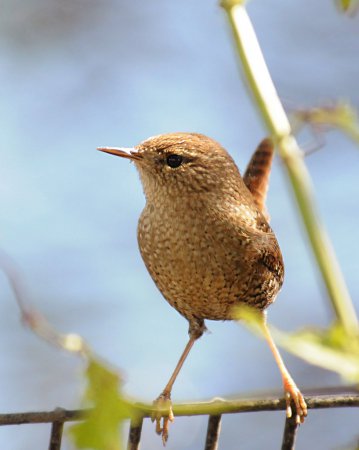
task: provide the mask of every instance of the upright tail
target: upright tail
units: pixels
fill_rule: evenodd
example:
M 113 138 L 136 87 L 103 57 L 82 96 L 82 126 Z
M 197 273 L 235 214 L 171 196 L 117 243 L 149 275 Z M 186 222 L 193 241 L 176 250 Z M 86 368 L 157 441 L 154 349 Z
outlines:
M 274 153 L 274 146 L 272 140 L 266 137 L 259 145 L 253 155 L 248 165 L 243 177 L 243 180 L 246 186 L 251 193 L 256 204 L 259 210 L 263 213 L 265 217 L 268 217 L 265 205 L 267 190 L 268 192 L 269 179 Z

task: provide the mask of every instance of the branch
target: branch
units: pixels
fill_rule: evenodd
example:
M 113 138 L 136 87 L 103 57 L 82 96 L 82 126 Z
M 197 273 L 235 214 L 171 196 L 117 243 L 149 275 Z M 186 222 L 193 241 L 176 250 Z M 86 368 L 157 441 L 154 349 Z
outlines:
M 349 336 L 355 336 L 358 332 L 358 320 L 345 281 L 328 236 L 317 213 L 312 185 L 309 173 L 303 161 L 303 153 L 300 149 L 292 133 L 289 121 L 281 103 L 270 75 L 253 28 L 244 5 L 244 0 L 222 0 L 221 4 L 227 14 L 234 38 L 242 67 L 256 104 L 263 119 L 268 129 L 278 146 L 279 153 L 285 165 L 311 245 L 325 284 L 334 311 L 338 321 Z
M 175 416 L 215 415 L 250 412 L 286 410 L 286 404 L 284 398 L 275 398 L 273 399 L 261 399 L 235 400 L 215 399 L 211 401 L 178 404 L 172 405 Z M 0 414 L 0 425 L 13 425 L 33 423 L 43 423 L 77 421 L 83 420 L 90 410 L 69 410 L 58 408 L 52 411 Z M 309 409 L 323 409 L 345 407 L 359 407 L 359 394 L 347 394 L 343 395 L 307 396 L 305 399 Z M 150 417 L 153 410 L 153 405 L 141 403 L 128 402 L 131 406 L 137 410 L 142 417 Z
M 7 278 L 14 295 L 15 299 L 20 311 L 22 321 L 26 325 L 37 335 L 51 345 L 62 348 L 63 350 L 77 354 L 83 357 L 88 357 L 92 355 L 91 350 L 80 335 L 73 333 L 64 334 L 60 333 L 48 322 L 46 318 L 32 307 L 29 302 L 24 281 L 19 269 L 11 257 L 4 251 L 0 247 L 0 270 L 2 270 Z

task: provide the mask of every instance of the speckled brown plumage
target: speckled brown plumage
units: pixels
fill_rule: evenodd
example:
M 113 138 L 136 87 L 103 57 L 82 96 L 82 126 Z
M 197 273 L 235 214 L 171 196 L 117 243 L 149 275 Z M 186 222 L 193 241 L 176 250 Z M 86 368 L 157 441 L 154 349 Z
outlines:
M 159 426 L 162 413 L 155 416 L 158 432 L 162 432 L 164 443 L 168 436 L 168 420 L 172 419 L 170 407 L 170 396 L 173 384 L 195 340 L 201 336 L 205 329 L 204 320 L 229 320 L 234 318 L 234 306 L 246 304 L 262 311 L 273 302 L 283 283 L 284 270 L 281 252 L 275 236 L 266 219 L 265 201 L 273 153 L 273 146 L 270 140 L 264 140 L 253 155 L 243 178 L 230 155 L 215 141 L 203 135 L 194 133 L 171 133 L 150 138 L 132 149 L 104 148 L 100 150 L 133 160 L 139 172 L 146 198 L 146 204 L 138 223 L 138 242 L 142 257 L 151 276 L 169 304 L 188 320 L 190 339 L 171 378 L 156 403 L 169 406 L 169 415 L 164 418 L 164 426 Z M 290 398 L 294 399 L 300 421 L 306 414 L 305 402 L 286 369 L 266 327 L 265 332 L 282 374 L 286 392 L 290 394 L 288 402 L 288 415 Z
M 138 146 L 138 152 L 150 159 L 149 167 L 142 162 L 137 164 L 144 187 L 147 202 L 139 220 L 138 231 L 138 241 L 142 257 L 150 274 L 167 301 L 190 322 L 191 327 L 198 329 L 197 323 L 203 319 L 224 320 L 233 318 L 233 306 L 245 303 L 263 309 L 273 302 L 283 280 L 283 264 L 280 250 L 273 232 L 254 202 L 251 194 L 246 187 L 233 160 L 219 144 L 204 136 L 191 134 L 189 139 L 183 139 L 185 135 L 177 133 L 151 139 Z M 166 155 L 175 152 L 187 158 L 188 163 L 173 170 L 165 164 Z M 211 167 L 211 177 L 207 180 L 206 164 Z M 159 155 L 153 168 L 153 153 Z M 164 181 L 166 188 L 165 194 L 160 187 Z

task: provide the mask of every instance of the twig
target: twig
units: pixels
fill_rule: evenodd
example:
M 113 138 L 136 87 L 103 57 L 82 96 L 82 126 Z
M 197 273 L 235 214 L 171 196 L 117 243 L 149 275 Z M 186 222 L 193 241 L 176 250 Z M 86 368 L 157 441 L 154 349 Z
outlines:
M 16 425 L 34 423 L 43 423 L 62 422 L 75 421 L 84 419 L 86 415 L 87 410 L 68 410 L 60 408 L 52 411 L 28 412 L 24 413 L 20 413 L 0 414 L 0 425 Z
M 82 337 L 74 333 L 63 334 L 58 332 L 47 320 L 44 316 L 34 309 L 30 304 L 28 300 L 24 281 L 16 264 L 10 256 L 0 248 L 0 268 L 6 276 L 14 294 L 15 299 L 20 311 L 23 323 L 29 327 L 33 332 L 53 346 L 62 348 L 63 350 L 77 354 L 83 357 L 88 357 L 92 354 L 90 349 Z
M 286 404 L 284 398 L 275 398 L 271 399 L 259 399 L 235 400 L 215 399 L 211 401 L 180 404 L 173 405 L 173 409 L 175 416 L 216 415 L 235 413 L 266 411 L 271 411 L 286 410 Z M 57 409 L 53 411 L 0 414 L 0 426 L 9 425 L 14 425 L 30 423 L 40 423 L 63 422 L 83 420 L 86 416 L 89 410 L 73 410 Z M 323 409 L 345 407 L 359 407 L 359 394 L 347 394 L 341 395 L 306 396 L 305 399 L 309 409 Z M 144 417 L 150 417 L 153 410 L 153 405 L 151 404 L 128 402 L 134 408 L 138 410 L 139 414 Z

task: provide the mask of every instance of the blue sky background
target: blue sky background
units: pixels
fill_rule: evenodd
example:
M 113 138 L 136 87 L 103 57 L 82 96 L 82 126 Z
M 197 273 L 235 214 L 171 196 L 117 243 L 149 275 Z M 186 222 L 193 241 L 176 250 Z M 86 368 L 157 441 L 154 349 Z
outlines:
M 135 168 L 126 162 L 95 151 L 97 145 L 132 146 L 151 135 L 173 131 L 193 131 L 205 133 L 222 143 L 243 170 L 258 142 L 266 133 L 241 79 L 226 18 L 215 0 L 180 1 L 156 0 L 152 2 L 109 0 L 0 0 L 0 141 L 2 162 L 0 169 L 0 244 L 17 262 L 25 278 L 29 299 L 60 331 L 81 333 L 98 353 L 124 370 L 126 393 L 151 401 L 162 390 L 187 340 L 187 322 L 164 302 L 146 271 L 137 249 L 136 224 L 145 200 Z M 337 99 L 349 99 L 354 106 L 359 107 L 359 19 L 341 16 L 331 0 L 319 0 L 306 6 L 301 1 L 265 0 L 249 2 L 248 8 L 279 93 L 288 110 L 311 106 Z M 1 274 L 0 361 L 1 412 L 77 407 L 81 392 L 81 362 L 46 345 L 21 326 L 14 299 L 5 279 Z M 175 402 L 281 389 L 280 374 L 266 345 L 237 324 L 208 322 L 210 332 L 197 343 L 183 369 L 172 393 Z M 333 317 L 279 160 L 275 161 L 267 206 L 286 261 L 286 278 L 283 290 L 269 312 L 269 321 L 283 329 L 294 330 L 309 325 L 326 326 Z M 326 147 L 306 159 L 316 190 L 318 206 L 330 234 L 350 290 L 358 310 L 359 149 L 336 131 L 325 135 Z M 284 421 L 284 413 L 263 413 L 224 417 L 221 449 L 278 449 Z M 358 410 L 313 411 L 300 432 L 297 448 L 336 449 L 352 444 L 357 436 Z M 47 448 L 49 426 L 1 427 L 0 447 L 19 450 Z M 203 445 L 206 417 L 175 420 L 167 449 L 195 450 Z M 340 385 L 340 377 L 282 353 L 296 381 L 302 388 Z M 144 450 L 162 446 L 150 423 L 144 424 Z M 307 147 L 313 146 L 313 137 L 305 133 L 300 142 Z

